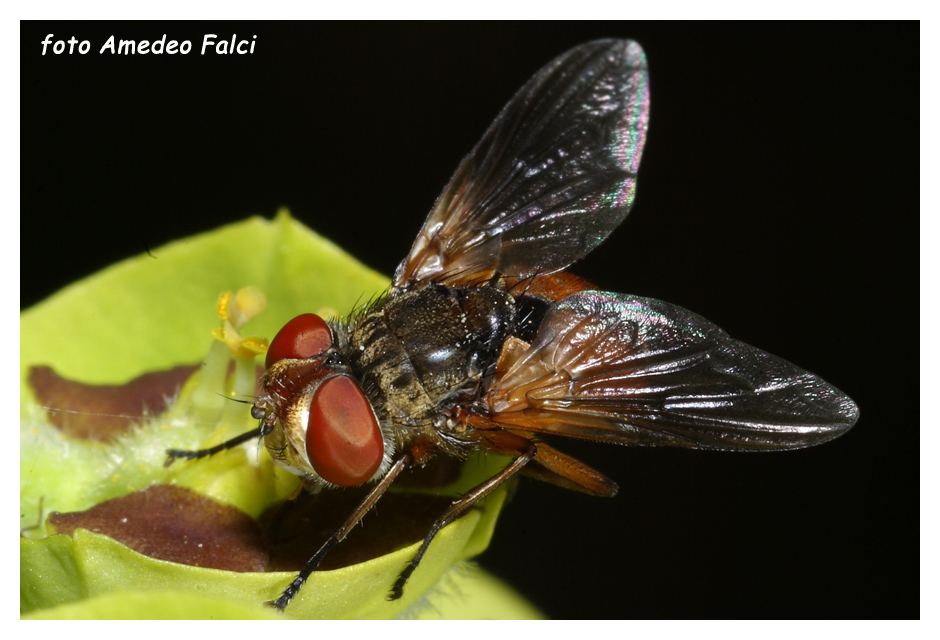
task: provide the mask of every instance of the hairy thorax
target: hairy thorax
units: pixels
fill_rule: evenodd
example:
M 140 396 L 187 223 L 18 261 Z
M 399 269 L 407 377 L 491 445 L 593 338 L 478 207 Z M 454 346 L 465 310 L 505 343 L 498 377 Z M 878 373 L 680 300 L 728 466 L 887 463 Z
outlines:
M 489 371 L 513 325 L 515 306 L 512 296 L 501 290 L 485 286 L 455 288 L 432 284 L 402 295 L 383 299 L 351 318 L 346 331 L 347 344 L 343 346 L 350 367 L 370 400 L 380 422 L 392 426 L 399 439 L 396 448 L 421 440 L 433 442 L 454 455 L 460 455 L 461 425 L 451 410 L 458 405 L 464 406 L 479 397 L 487 387 Z

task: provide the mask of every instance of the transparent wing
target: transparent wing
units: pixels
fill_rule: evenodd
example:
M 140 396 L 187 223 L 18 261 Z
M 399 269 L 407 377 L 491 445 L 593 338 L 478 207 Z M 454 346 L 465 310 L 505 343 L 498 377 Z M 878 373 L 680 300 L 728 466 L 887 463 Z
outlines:
M 457 170 L 430 213 L 408 256 L 396 270 L 394 286 L 400 289 L 431 280 L 451 284 L 484 281 L 495 272 L 520 277 L 561 270 L 597 247 L 626 216 L 633 201 L 637 171 L 647 128 L 649 101 L 646 61 L 640 45 L 630 41 L 606 40 L 588 43 L 568 51 L 538 72 L 511 100 Z
M 856 405 L 838 389 L 795 365 L 732 338 L 704 318 L 667 302 L 625 295 L 592 291 L 574 294 L 555 304 L 549 311 L 530 347 L 503 359 L 487 398 L 490 420 L 510 428 L 619 443 L 729 450 L 789 449 L 813 445 L 834 438 L 849 429 L 859 417 Z

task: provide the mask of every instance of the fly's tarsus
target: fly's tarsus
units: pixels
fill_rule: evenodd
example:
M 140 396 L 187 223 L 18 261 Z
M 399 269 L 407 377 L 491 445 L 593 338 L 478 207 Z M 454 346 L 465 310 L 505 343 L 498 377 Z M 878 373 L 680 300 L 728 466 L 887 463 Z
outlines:
M 271 429 L 264 426 L 259 427 L 222 443 L 213 447 L 199 450 L 186 450 L 168 449 L 164 467 L 170 467 L 177 459 L 195 460 L 211 456 L 226 450 L 231 449 L 253 439 L 259 438 L 265 435 Z

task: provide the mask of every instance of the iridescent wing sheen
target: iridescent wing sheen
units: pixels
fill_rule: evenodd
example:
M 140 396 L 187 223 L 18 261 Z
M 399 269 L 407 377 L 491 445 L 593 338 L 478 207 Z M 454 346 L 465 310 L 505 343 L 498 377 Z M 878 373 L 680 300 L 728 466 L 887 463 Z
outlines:
M 574 294 L 552 305 L 530 347 L 504 357 L 485 401 L 489 420 L 506 428 L 627 444 L 730 450 L 792 449 L 813 445 L 834 438 L 849 429 L 859 417 L 856 405 L 834 386 L 788 362 L 732 338 L 709 321 L 680 307 L 656 300 L 619 294 L 590 291 Z
M 564 268 L 599 245 L 626 216 L 633 201 L 637 171 L 646 132 L 649 109 L 649 95 L 645 56 L 639 45 L 632 41 L 606 40 L 582 44 L 559 57 L 542 69 L 514 96 L 460 166 L 431 211 L 409 254 L 396 271 L 393 285 L 400 290 L 428 280 L 452 285 L 488 279 L 495 273 L 519 277 L 550 273 Z

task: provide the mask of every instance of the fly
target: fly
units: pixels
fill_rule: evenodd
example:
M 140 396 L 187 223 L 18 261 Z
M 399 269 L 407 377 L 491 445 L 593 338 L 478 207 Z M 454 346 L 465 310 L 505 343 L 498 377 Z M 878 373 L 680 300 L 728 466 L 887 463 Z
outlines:
M 564 270 L 598 246 L 624 220 L 632 204 L 649 115 L 648 69 L 642 48 L 633 41 L 603 40 L 580 45 L 547 64 L 514 96 L 461 164 L 431 211 L 409 253 L 397 269 L 388 294 L 338 322 L 307 313 L 291 320 L 275 336 L 267 353 L 262 388 L 250 411 L 260 426 L 213 449 L 168 452 L 168 460 L 200 458 L 260 436 L 275 462 L 301 477 L 309 489 L 372 484 L 372 489 L 273 604 L 284 610 L 330 550 L 359 522 L 403 471 L 442 455 L 462 459 L 482 449 L 514 458 L 506 468 L 457 499 L 434 523 L 416 554 L 391 587 L 388 599 L 397 599 L 438 532 L 518 472 L 591 495 L 614 496 L 619 488 L 608 477 L 541 441 L 542 433 L 619 444 L 722 450 L 784 450 L 827 442 L 848 430 L 858 419 L 857 405 L 835 387 L 788 362 L 736 340 L 700 316 L 664 301 L 602 291 Z

